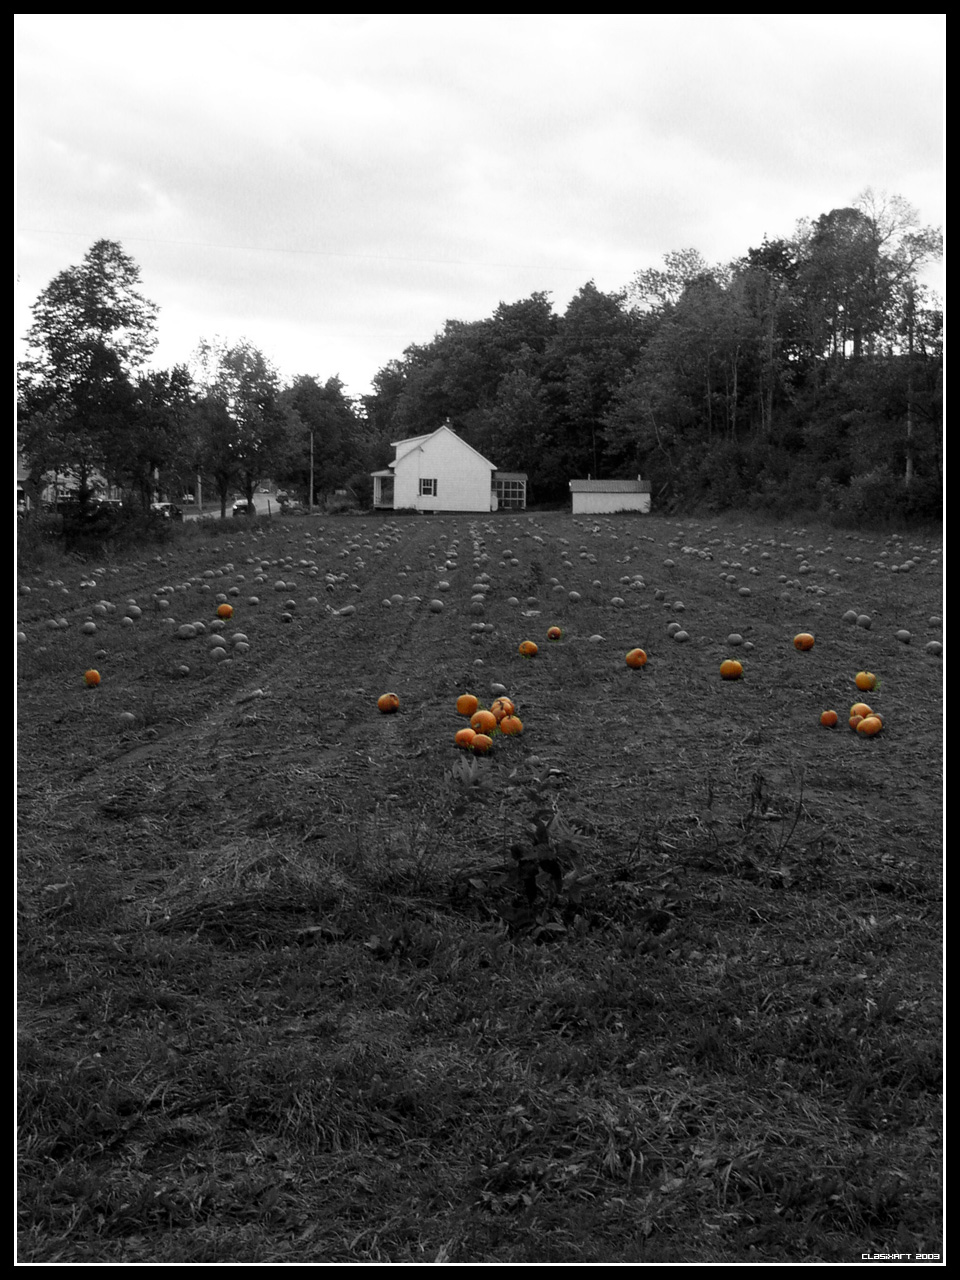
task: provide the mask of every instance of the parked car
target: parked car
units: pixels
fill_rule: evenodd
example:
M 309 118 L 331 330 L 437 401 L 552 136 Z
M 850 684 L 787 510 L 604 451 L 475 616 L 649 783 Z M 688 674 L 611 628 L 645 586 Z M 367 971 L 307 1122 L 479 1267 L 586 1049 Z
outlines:
M 183 517 L 183 512 L 179 507 L 169 502 L 156 502 L 151 504 L 150 508 L 151 514 L 158 516 L 163 519 L 177 520 L 182 521 Z
M 244 500 L 237 500 L 233 506 L 232 513 L 234 517 L 246 516 L 247 517 L 257 515 L 255 503 Z
M 195 505 L 196 500 L 194 495 L 191 493 L 185 493 L 181 498 L 182 505 Z

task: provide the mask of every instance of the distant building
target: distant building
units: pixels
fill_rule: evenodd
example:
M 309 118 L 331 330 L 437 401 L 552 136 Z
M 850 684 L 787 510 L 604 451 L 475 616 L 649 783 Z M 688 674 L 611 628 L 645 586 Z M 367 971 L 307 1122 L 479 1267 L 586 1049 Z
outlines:
M 526 506 L 526 473 L 498 472 L 495 465 L 462 439 L 446 423 L 433 432 L 391 443 L 396 455 L 388 468 L 372 473 L 374 509 L 414 510 L 425 512 L 453 511 L 488 512 L 499 508 L 522 509 Z
M 639 476 L 634 480 L 570 480 L 569 486 L 572 497 L 572 514 L 609 514 L 621 512 L 637 512 L 649 515 L 651 508 L 651 484 Z
M 58 472 L 53 471 L 45 473 L 40 479 L 35 494 L 43 505 L 53 507 L 63 500 L 75 499 L 79 490 L 79 476 L 69 468 Z M 90 494 L 113 501 L 119 498 L 119 491 L 115 486 L 111 486 L 100 472 L 91 469 L 87 474 L 87 483 Z M 29 467 L 26 462 L 18 457 L 17 474 L 18 504 L 20 491 L 23 491 L 25 504 L 29 509 L 31 488 Z

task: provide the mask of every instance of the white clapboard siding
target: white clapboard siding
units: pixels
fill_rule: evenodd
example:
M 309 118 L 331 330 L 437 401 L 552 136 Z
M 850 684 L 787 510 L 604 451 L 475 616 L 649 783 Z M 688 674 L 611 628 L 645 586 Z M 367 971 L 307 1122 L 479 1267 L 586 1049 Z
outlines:
M 394 476 L 394 508 L 425 511 L 457 511 L 488 512 L 496 506 L 492 493 L 492 477 L 495 466 L 461 439 L 445 425 L 429 435 L 395 442 L 396 457 L 392 465 Z M 425 493 L 423 482 L 432 482 Z

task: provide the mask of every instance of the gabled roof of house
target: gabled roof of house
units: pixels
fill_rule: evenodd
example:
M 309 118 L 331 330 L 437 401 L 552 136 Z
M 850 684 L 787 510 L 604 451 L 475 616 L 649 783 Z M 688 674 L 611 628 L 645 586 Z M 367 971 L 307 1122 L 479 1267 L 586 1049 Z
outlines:
M 392 467 L 403 457 L 414 450 L 419 447 L 429 438 L 429 434 L 425 434 L 419 436 L 408 438 L 398 441 L 392 441 L 391 445 L 395 450 L 395 457 L 388 465 Z
M 393 468 L 404 457 L 415 449 L 422 448 L 426 443 L 442 433 L 446 433 L 450 435 L 460 444 L 471 451 L 487 465 L 495 470 L 495 464 L 481 454 L 453 431 L 450 427 L 444 424 L 433 432 L 399 441 L 391 442 L 391 446 L 396 449 L 396 456 L 390 464 Z
M 589 480 L 569 480 L 570 491 L 576 493 L 651 493 L 651 483 L 640 479 L 630 480 Z

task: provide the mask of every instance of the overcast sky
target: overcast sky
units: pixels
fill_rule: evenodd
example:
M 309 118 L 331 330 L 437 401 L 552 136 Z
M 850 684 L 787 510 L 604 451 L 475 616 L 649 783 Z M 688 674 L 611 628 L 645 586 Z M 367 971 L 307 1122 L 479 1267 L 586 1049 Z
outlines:
M 157 366 L 186 361 L 201 338 L 249 339 L 288 378 L 302 373 L 341 378 L 350 394 L 364 394 L 377 371 L 411 344 L 428 342 L 449 319 L 477 320 L 536 291 L 549 291 L 558 313 L 589 279 L 605 292 L 618 289 L 670 251 L 693 246 L 710 262 L 726 262 L 768 237 L 792 234 L 797 220 L 851 204 L 866 187 L 908 199 L 927 226 L 944 223 L 944 15 L 188 15 L 21 14 L 15 19 L 17 98 L 17 334 L 25 334 L 35 298 L 60 271 L 79 263 L 96 239 L 118 240 L 141 267 L 143 293 L 160 306 Z

